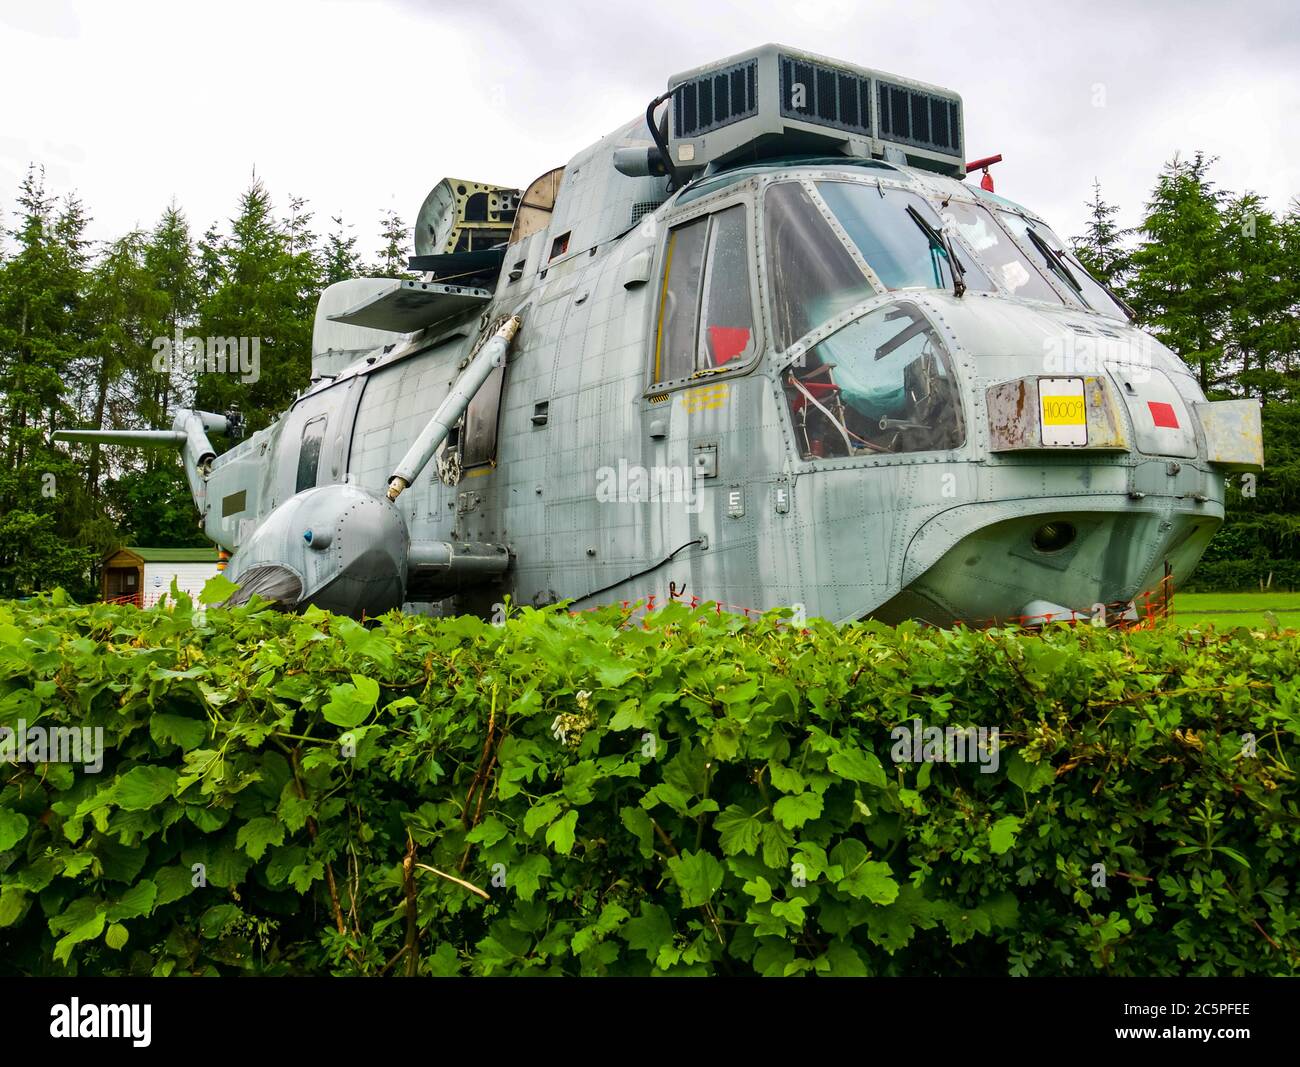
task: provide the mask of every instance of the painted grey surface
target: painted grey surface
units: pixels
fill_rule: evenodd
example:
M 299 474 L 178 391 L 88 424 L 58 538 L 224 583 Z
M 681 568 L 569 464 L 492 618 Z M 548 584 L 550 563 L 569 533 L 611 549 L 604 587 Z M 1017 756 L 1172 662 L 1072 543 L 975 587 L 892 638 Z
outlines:
M 883 133 L 881 112 L 874 94 L 853 108 L 855 122 L 849 123 L 812 114 L 805 120 L 791 103 L 789 88 L 781 77 L 781 62 L 800 65 L 811 77 L 804 89 L 807 107 L 817 107 L 817 72 L 832 71 L 862 80 L 881 81 L 955 104 L 958 111 L 957 125 L 960 129 L 961 96 L 944 88 L 781 45 L 769 44 L 671 76 L 667 84 L 671 90 L 693 81 L 753 72 L 755 106 L 736 122 L 712 122 L 693 137 L 678 129 L 675 110 L 670 111 L 669 143 L 674 165 L 691 174 L 712 163 L 733 161 L 746 156 L 755 142 L 777 138 L 795 142 L 802 151 L 824 150 L 855 156 L 885 158 L 887 146 L 900 152 L 901 161 L 939 169 L 961 178 L 965 175 L 962 138 L 948 152 L 917 144 L 892 141 Z M 838 82 L 828 87 L 831 97 L 843 92 Z
M 373 614 L 401 606 L 404 598 L 410 541 L 405 522 L 386 499 L 352 485 L 335 483 L 298 492 L 268 516 L 240 548 L 236 581 L 243 580 L 234 602 L 245 600 L 250 592 L 276 593 L 287 589 L 291 594 L 277 597 L 291 604 L 312 603 L 335 612 L 352 613 L 360 602 Z
M 1222 520 L 1225 475 L 1262 464 L 1258 404 L 1209 404 L 1180 359 L 1112 308 L 1105 314 L 1075 304 L 1061 279 L 1044 270 L 1040 300 L 1014 295 L 1009 275 L 952 227 L 958 257 L 992 279 L 988 291 L 955 296 L 949 287 L 888 290 L 833 215 L 825 218 L 862 272 L 863 298 L 783 349 L 773 338 L 772 265 L 767 259 L 763 197 L 779 183 L 843 182 L 881 198 L 916 192 L 938 213 L 978 203 L 1041 223 L 1032 213 L 932 171 L 864 161 L 771 161 L 714 174 L 672 193 L 667 177 L 626 177 L 611 165 L 615 151 L 654 143 L 644 119 L 636 119 L 579 153 L 566 166 L 549 225 L 508 247 L 502 276 L 484 307 L 453 314 L 418 332 L 380 334 L 385 343 L 339 367 L 361 335 L 338 333 L 338 311 L 397 289 L 373 283 L 323 295 L 313 383 L 280 420 L 213 460 L 197 498 L 208 536 L 234 552 L 229 574 L 236 579 L 279 565 L 303 579 L 302 598 L 359 614 L 392 607 L 394 567 L 408 609 L 490 612 L 508 596 L 527 605 L 572 598 L 577 608 L 677 594 L 755 610 L 789 605 L 831 620 L 920 617 L 940 624 L 1011 617 L 1041 603 L 1087 612 L 1095 604 L 1122 604 L 1154 589 L 1168 568 L 1177 584 L 1185 580 Z M 964 438 L 945 450 L 806 458 L 781 375 L 819 344 L 875 314 L 915 307 L 950 360 Z M 668 237 L 675 226 L 736 206 L 745 214 L 745 272 L 728 275 L 729 285 L 750 287 L 753 318 L 748 358 L 714 373 L 655 384 L 653 372 Z M 383 498 L 387 482 L 488 331 L 512 314 L 523 321 L 504 364 L 474 400 L 458 432 L 393 504 Z M 1087 377 L 1091 448 L 1043 448 L 1037 425 L 990 402 L 1020 382 L 1032 398 L 1045 378 Z M 375 552 L 344 558 L 307 547 L 302 535 L 326 505 L 355 509 L 347 529 L 376 540 Z M 607 499 L 602 487 L 628 485 L 634 470 L 690 471 L 688 500 Z M 488 462 L 464 462 L 469 441 L 493 390 L 500 395 L 496 446 Z M 1139 356 L 1134 366 L 1103 357 L 1077 374 L 1052 362 L 1082 345 Z M 314 486 L 297 485 L 303 434 L 325 420 Z M 1059 552 L 1035 548 L 1035 532 L 1052 523 L 1073 526 L 1076 538 Z M 1176 430 L 1153 425 L 1152 401 L 1174 412 Z M 318 565 L 330 559 L 341 580 L 326 585 Z

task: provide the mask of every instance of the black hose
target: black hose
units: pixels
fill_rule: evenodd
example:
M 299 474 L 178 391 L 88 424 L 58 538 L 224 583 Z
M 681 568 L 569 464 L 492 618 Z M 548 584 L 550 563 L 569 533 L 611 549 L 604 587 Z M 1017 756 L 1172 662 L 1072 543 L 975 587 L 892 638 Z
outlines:
M 661 104 L 672 97 L 678 89 L 674 88 L 669 90 L 652 100 L 646 109 L 646 119 L 650 133 L 661 156 L 670 179 L 670 192 L 680 187 L 680 176 L 672 160 L 668 145 L 662 137 L 654 116 L 655 109 Z

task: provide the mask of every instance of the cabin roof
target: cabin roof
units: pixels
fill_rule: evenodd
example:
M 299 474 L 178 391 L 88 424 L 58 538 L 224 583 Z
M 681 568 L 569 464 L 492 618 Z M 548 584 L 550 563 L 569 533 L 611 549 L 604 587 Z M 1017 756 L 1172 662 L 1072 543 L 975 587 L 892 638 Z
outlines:
M 103 558 L 104 562 L 125 553 L 135 557 L 139 561 L 145 563 L 174 563 L 191 562 L 214 563 L 219 562 L 218 549 L 214 547 L 192 547 L 170 548 L 123 546 L 106 554 Z

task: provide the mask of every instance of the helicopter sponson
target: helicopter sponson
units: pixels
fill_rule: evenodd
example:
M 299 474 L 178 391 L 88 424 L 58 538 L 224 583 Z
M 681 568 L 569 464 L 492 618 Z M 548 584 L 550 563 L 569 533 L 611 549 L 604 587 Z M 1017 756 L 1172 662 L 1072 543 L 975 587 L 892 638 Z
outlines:
M 206 435 L 229 430 L 226 416 L 182 410 L 170 431 L 65 431 L 64 439 L 179 444 L 207 536 L 232 552 L 229 576 L 291 609 L 312 603 L 356 615 L 392 609 L 489 613 L 505 602 L 597 604 L 674 596 L 760 610 L 783 606 L 832 620 L 921 618 L 939 624 L 1129 612 L 1143 595 L 1185 582 L 1223 518 L 1226 479 L 1263 468 L 1258 402 L 1208 399 L 1184 363 L 1148 332 L 1035 212 L 967 182 L 962 98 L 947 89 L 771 44 L 675 76 L 638 117 L 521 189 L 457 179 L 439 181 L 419 211 L 411 280 L 353 279 L 327 288 L 317 308 L 310 383 L 284 415 L 218 456 Z

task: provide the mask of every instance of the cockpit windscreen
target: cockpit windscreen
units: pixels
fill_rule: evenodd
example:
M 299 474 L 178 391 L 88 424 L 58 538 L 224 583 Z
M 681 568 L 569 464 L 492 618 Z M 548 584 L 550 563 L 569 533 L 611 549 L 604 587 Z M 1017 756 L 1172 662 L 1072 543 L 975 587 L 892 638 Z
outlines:
M 988 278 L 969 256 L 963 258 L 951 244 L 945 242 L 940 232 L 944 224 L 924 198 L 910 191 L 891 186 L 829 181 L 816 182 L 816 190 L 885 287 L 891 290 L 914 288 L 952 288 L 954 282 L 950 254 L 956 256 L 967 290 L 991 292 L 993 287 Z
M 914 304 L 901 303 L 875 309 L 822 340 L 784 373 L 784 385 L 801 453 L 805 459 L 830 458 L 954 449 L 964 443 L 964 420 L 952 363 L 935 330 Z
M 939 210 L 946 223 L 957 230 L 964 242 L 990 266 L 1004 287 L 1012 296 L 1058 304 L 1064 302 L 1036 266 L 1007 235 L 984 207 L 969 203 L 951 200 Z
M 818 209 L 807 189 L 799 182 L 781 182 L 768 188 L 765 198 L 766 255 L 770 285 L 775 347 L 779 352 L 832 317 L 874 295 L 866 276 Z

